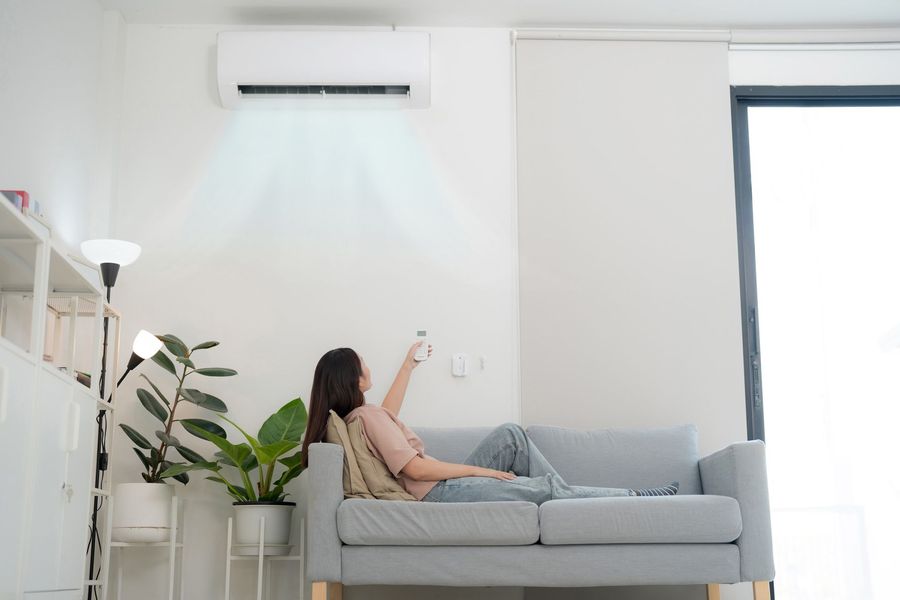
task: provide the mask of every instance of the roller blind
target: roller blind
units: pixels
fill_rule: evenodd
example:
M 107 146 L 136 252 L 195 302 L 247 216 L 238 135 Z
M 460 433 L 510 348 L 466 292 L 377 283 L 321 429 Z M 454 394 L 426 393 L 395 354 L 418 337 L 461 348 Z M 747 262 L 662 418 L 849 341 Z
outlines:
M 583 427 L 664 425 L 692 422 L 700 426 L 702 447 L 714 448 L 745 436 L 740 300 L 734 198 L 727 46 L 724 42 L 677 42 L 518 40 L 516 49 L 518 206 L 523 416 L 526 423 L 545 423 Z

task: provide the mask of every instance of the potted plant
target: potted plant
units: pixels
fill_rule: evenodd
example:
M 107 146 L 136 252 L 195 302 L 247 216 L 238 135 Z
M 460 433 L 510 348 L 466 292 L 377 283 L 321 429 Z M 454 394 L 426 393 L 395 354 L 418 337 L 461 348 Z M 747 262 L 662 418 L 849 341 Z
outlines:
M 221 428 L 217 430 L 190 422 L 183 422 L 184 427 L 192 433 L 209 441 L 218 448 L 214 460 L 197 460 L 190 464 L 173 464 L 161 474 L 165 477 L 178 477 L 194 470 L 206 470 L 214 473 L 206 479 L 220 483 L 234 500 L 235 514 L 234 541 L 238 548 L 237 553 L 255 554 L 259 541 L 261 517 L 265 517 L 265 555 L 284 554 L 288 552 L 294 502 L 286 502 L 285 486 L 302 472 L 300 444 L 307 422 L 307 411 L 302 400 L 296 397 L 265 420 L 255 437 L 224 416 L 219 416 L 236 428 L 247 441 L 233 444 Z M 239 478 L 239 482 L 232 477 L 235 470 Z
M 202 456 L 183 444 L 175 434 L 175 424 L 192 427 L 196 431 L 208 431 L 224 435 L 224 430 L 216 423 L 199 418 L 181 419 L 176 418 L 178 407 L 187 402 L 217 413 L 227 412 L 226 404 L 215 396 L 187 386 L 187 380 L 193 376 L 220 377 L 237 375 L 235 370 L 216 367 L 197 367 L 192 357 L 195 352 L 215 347 L 220 343 L 213 341 L 204 342 L 190 348 L 176 336 L 169 334 L 158 336 L 174 359 L 174 363 L 162 349 L 151 359 L 176 378 L 175 392 L 171 400 L 146 375 L 141 374 L 154 392 L 141 388 L 136 391 L 139 402 L 161 425 L 149 439 L 134 428 L 124 423 L 119 426 L 135 445 L 133 449 L 144 469 L 142 473 L 143 483 L 123 483 L 117 485 L 114 494 L 116 504 L 113 516 L 113 540 L 123 542 L 160 542 L 168 540 L 173 487 L 164 484 L 169 477 L 184 484 L 189 483 L 188 473 L 170 475 L 165 472 L 176 464 L 170 451 L 174 449 L 180 456 L 191 463 L 203 460 Z

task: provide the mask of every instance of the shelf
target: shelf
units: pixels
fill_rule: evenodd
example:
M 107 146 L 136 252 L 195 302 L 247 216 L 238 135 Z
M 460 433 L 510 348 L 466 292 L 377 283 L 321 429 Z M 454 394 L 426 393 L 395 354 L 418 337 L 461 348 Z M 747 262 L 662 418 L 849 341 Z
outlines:
M 268 561 L 294 561 L 303 559 L 303 555 L 263 555 L 263 558 Z M 230 555 L 228 560 L 237 561 L 259 561 L 259 554 L 255 555 Z
M 77 293 L 70 293 L 50 292 L 48 299 L 48 308 L 56 317 L 68 317 L 73 313 L 75 302 L 75 298 L 78 297 L 78 306 L 77 317 L 85 317 L 92 318 L 95 316 L 97 305 L 97 299 L 92 296 L 84 296 Z M 118 313 L 104 301 L 104 317 L 119 317 Z
M 0 238 L 0 284 L 4 290 L 32 292 L 34 285 L 37 254 L 36 241 L 16 238 L 13 244 L 9 238 Z
M 9 238 L 26 237 L 36 241 L 46 238 L 46 231 L 44 231 L 37 225 L 29 221 L 26 216 L 4 197 L 0 197 L 2 201 L 2 207 L 0 207 L 0 238 Z
M 149 542 L 145 543 L 135 542 L 130 543 L 126 542 L 111 542 L 109 546 L 118 548 L 135 547 L 153 548 L 158 547 L 163 547 L 168 548 L 172 545 L 168 542 L 155 542 L 151 543 Z M 183 544 L 177 541 L 174 545 L 175 548 L 183 548 Z
M 49 295 L 62 294 L 81 294 L 91 296 L 102 296 L 102 291 L 80 271 L 75 262 L 70 259 L 55 243 L 51 243 L 49 279 Z
M 4 197 L 0 196 L 0 287 L 5 290 L 21 290 L 33 291 L 37 257 L 37 244 L 45 240 L 46 236 Z

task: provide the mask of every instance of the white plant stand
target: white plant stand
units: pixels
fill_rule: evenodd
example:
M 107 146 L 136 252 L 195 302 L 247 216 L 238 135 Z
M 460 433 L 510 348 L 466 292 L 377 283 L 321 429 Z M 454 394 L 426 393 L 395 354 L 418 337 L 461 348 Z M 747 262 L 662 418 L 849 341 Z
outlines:
M 176 563 L 178 576 L 178 600 L 183 600 L 183 585 L 182 587 L 184 534 L 182 529 L 179 525 L 179 501 L 178 497 L 173 497 L 171 507 L 171 527 L 168 541 L 151 543 L 129 542 L 111 542 L 110 547 L 117 550 L 116 589 L 116 600 L 121 600 L 125 598 L 122 593 L 124 562 L 123 550 L 130 548 L 167 548 L 169 560 L 168 579 L 168 600 L 175 600 Z M 114 498 L 110 498 L 110 515 L 112 514 Z M 182 504 L 182 524 L 183 522 L 183 502 Z M 180 542 L 179 533 L 181 529 Z
M 300 585 L 298 587 L 298 600 L 303 600 L 305 583 L 304 562 L 303 564 L 304 548 L 303 544 L 305 520 L 301 519 L 299 526 L 299 534 L 296 535 L 297 543 L 284 545 L 277 545 L 269 544 L 268 547 L 287 548 L 289 552 L 291 548 L 297 548 L 298 554 L 276 555 L 265 555 L 265 517 L 260 517 L 259 534 L 259 542 L 249 547 L 257 550 L 252 554 L 245 554 L 235 555 L 234 551 L 245 551 L 249 548 L 245 545 L 233 545 L 233 518 L 228 518 L 225 582 L 225 600 L 230 600 L 231 568 L 233 561 L 257 561 L 257 589 L 256 600 L 268 600 L 270 593 L 271 562 L 299 562 Z

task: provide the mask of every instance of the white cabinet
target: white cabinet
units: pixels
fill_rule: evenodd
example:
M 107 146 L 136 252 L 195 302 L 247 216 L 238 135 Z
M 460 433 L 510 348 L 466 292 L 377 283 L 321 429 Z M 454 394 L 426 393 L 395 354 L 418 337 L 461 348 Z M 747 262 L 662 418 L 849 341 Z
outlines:
M 103 314 L 113 315 L 110 325 L 109 380 L 115 381 L 119 328 L 118 315 L 104 302 L 103 293 L 47 235 L 0 197 L 0 456 L 5 458 L 0 474 L 0 600 L 74 600 L 82 598 L 87 578 L 85 560 L 93 498 L 106 492 L 93 489 L 98 408 L 113 409 L 100 398 L 98 386 Z
M 26 559 L 25 591 L 80 589 L 84 575 L 84 551 L 88 538 L 88 526 L 96 403 L 90 394 L 74 389 L 70 378 L 43 364 L 37 374 L 36 416 L 32 431 L 33 439 L 32 460 L 40 475 L 32 480 L 28 552 Z
M 0 523 L 0 600 L 13 599 L 17 590 L 19 555 L 23 538 L 26 496 L 23 492 L 26 479 L 26 461 L 22 459 L 27 455 L 29 444 L 29 430 L 21 425 L 30 421 L 34 391 L 34 360 L 5 339 L 0 339 L 0 456 L 5 457 L 3 467 L 0 471 L 0 506 L 2 510 Z

